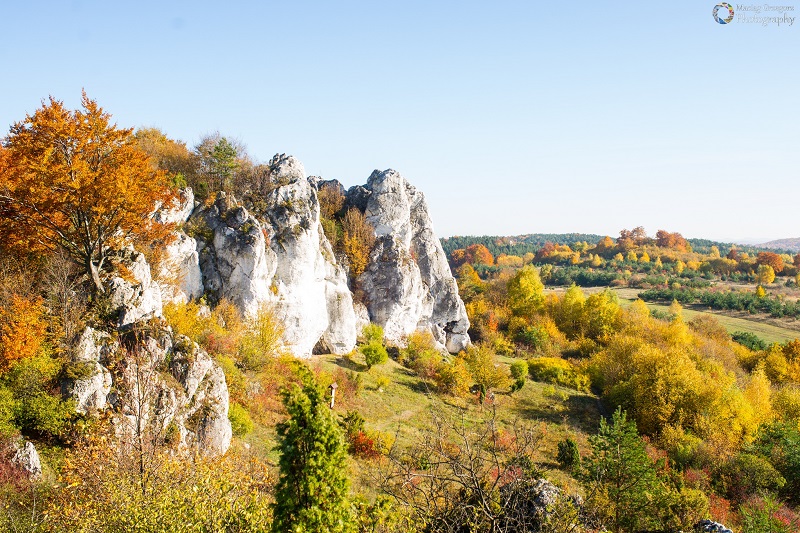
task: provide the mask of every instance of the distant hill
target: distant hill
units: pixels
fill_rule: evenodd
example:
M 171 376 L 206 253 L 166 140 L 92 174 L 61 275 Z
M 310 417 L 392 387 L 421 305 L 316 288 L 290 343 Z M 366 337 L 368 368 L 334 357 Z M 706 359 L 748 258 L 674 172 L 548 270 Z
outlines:
M 586 241 L 589 245 L 594 245 L 602 239 L 603 235 L 578 233 L 569 233 L 565 234 L 532 234 L 513 236 L 457 236 L 441 239 L 444 250 L 449 257 L 453 250 L 466 247 L 472 244 L 484 244 L 495 257 L 500 254 L 514 255 L 521 256 L 529 252 L 534 253 L 548 242 L 571 245 L 576 242 Z
M 594 245 L 604 237 L 597 234 L 576 233 L 556 234 L 544 234 L 539 233 L 513 236 L 457 236 L 440 239 L 445 252 L 449 257 L 453 250 L 466 247 L 472 244 L 481 244 L 487 247 L 493 256 L 504 254 L 521 256 L 529 252 L 536 253 L 546 242 L 571 245 L 576 242 L 586 241 L 589 245 Z M 745 252 L 749 254 L 756 254 L 761 251 L 772 250 L 781 253 L 795 253 L 800 252 L 800 238 L 775 240 L 764 244 L 754 245 L 726 243 L 707 239 L 695 238 L 688 238 L 694 252 L 709 253 L 712 246 L 716 246 L 724 257 L 732 247 L 736 247 L 740 252 Z
M 770 241 L 756 246 L 763 248 L 772 249 L 787 250 L 793 252 L 800 252 L 800 237 L 798 238 L 789 238 Z

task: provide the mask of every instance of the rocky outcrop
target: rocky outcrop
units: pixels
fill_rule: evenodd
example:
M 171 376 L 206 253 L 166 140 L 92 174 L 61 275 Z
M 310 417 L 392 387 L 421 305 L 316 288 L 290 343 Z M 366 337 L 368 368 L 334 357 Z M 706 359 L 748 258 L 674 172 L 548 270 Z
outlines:
M 23 471 L 28 476 L 35 479 L 41 477 L 42 469 L 40 458 L 38 453 L 32 442 L 19 439 L 19 441 L 12 443 L 12 450 L 13 454 L 11 458 L 12 463 Z
M 128 326 L 136 322 L 162 316 L 162 304 L 161 287 L 152 278 L 150 268 L 143 254 L 130 247 L 121 251 L 115 259 L 119 265 L 114 274 L 106 283 L 106 290 L 109 295 L 111 311 L 117 318 L 117 326 L 122 327 Z
M 81 334 L 75 346 L 70 363 L 66 366 L 68 376 L 62 382 L 62 394 L 75 400 L 77 413 L 85 414 L 106 408 L 108 395 L 111 391 L 112 383 L 112 377 L 110 371 L 100 362 L 106 362 L 109 356 L 118 350 L 118 345 L 112 341 L 109 334 L 97 331 L 88 326 Z
M 179 224 L 187 213 L 192 213 L 186 234 L 180 233 L 167 250 L 168 268 L 159 275 L 164 279 L 177 270 L 182 282 L 173 290 L 164 289 L 164 300 L 187 300 L 206 293 L 211 304 L 224 298 L 235 304 L 246 316 L 254 316 L 264 304 L 273 307 L 285 329 L 285 341 L 296 356 L 307 357 L 314 352 L 346 353 L 352 350 L 366 318 L 382 325 L 388 341 L 401 344 L 408 334 L 420 329 L 430 331 L 441 347 L 455 353 L 467 347 L 469 323 L 441 245 L 434 234 L 424 197 L 395 171 L 374 172 L 365 186 L 352 187 L 347 193 L 347 205 L 362 210 L 378 237 L 367 268 L 356 284 L 365 294 L 366 316 L 361 308 L 357 314 L 346 266 L 335 254 L 321 227 L 318 188 L 334 186 L 345 191 L 338 182 L 306 177 L 304 167 L 296 158 L 279 153 L 269 163 L 267 193 L 249 201 L 250 211 L 233 197 L 220 192 L 213 205 L 192 210 L 193 198 L 184 190 L 180 206 L 160 210 L 156 217 Z M 192 250 L 192 242 L 196 242 L 196 256 Z
M 321 227 L 316 188 L 305 178 L 302 164 L 293 157 L 278 155 L 270 163 L 270 176 L 275 187 L 262 201 L 256 218 L 232 197 L 220 194 L 213 206 L 195 214 L 207 230 L 199 232 L 208 236 L 198 241 L 204 288 L 217 299 L 226 298 L 238 306 L 246 315 L 253 316 L 264 303 L 273 307 L 285 329 L 284 340 L 296 356 L 309 357 L 314 349 L 340 354 L 352 351 L 356 340 L 356 319 L 345 270 L 339 265 Z
M 346 272 L 338 263 L 321 227 L 317 189 L 305 178 L 302 164 L 292 157 L 276 156 L 270 163 L 271 173 L 280 185 L 269 195 L 264 216 L 267 221 L 271 237 L 270 246 L 276 257 L 277 265 L 273 283 L 276 288 L 277 309 L 286 329 L 286 340 L 295 354 L 302 357 L 310 355 L 315 347 L 320 351 L 342 354 L 352 350 L 356 341 L 356 321 L 352 295 L 348 287 Z
M 162 301 L 167 302 L 184 302 L 202 297 L 204 290 L 196 240 L 182 232 L 176 232 L 174 241 L 165 247 L 164 257 L 159 274 L 159 279 L 162 292 Z
M 178 191 L 177 197 L 168 205 L 159 205 L 154 214 L 153 218 L 158 222 L 164 224 L 175 224 L 177 227 L 186 222 L 193 211 L 195 207 L 195 200 L 193 190 L 187 187 Z
M 378 240 L 370 258 L 370 264 L 359 280 L 367 296 L 367 305 L 371 319 L 383 326 L 387 339 L 398 342 L 413 331 L 421 329 L 430 330 L 436 340 L 450 352 L 462 351 L 469 343 L 467 332 L 469 324 L 465 308 L 458 294 L 458 288 L 439 240 L 435 237 L 424 196 L 394 170 L 374 171 L 365 187 L 352 187 L 348 193 L 348 204 L 364 209 L 367 220 L 373 225 Z
M 243 207 L 237 204 L 236 199 L 220 192 L 214 204 L 194 215 L 199 219 L 193 222 L 199 227 L 197 246 L 205 290 L 215 300 L 226 298 L 240 308 L 245 315 L 253 316 L 257 313 L 260 305 L 274 300 L 271 284 L 277 265 L 275 255 L 267 245 L 267 234 L 260 222 Z
M 70 368 L 84 364 L 83 370 L 75 371 L 79 375 L 66 378 L 62 384 L 64 395 L 75 400 L 80 413 L 90 413 L 110 408 L 115 414 L 115 428 L 124 441 L 132 439 L 146 426 L 149 439 L 179 449 L 194 449 L 213 455 L 224 453 L 230 445 L 231 427 L 228 417 L 229 398 L 224 373 L 211 357 L 186 337 L 173 335 L 168 328 L 150 325 L 121 333 L 116 341 L 111 335 L 87 328 L 77 341 Z
M 152 218 L 161 223 L 174 225 L 173 240 L 166 245 L 160 267 L 157 273 L 158 282 L 161 289 L 163 302 L 184 302 L 201 297 L 204 291 L 196 240 L 185 233 L 184 226 L 195 208 L 194 194 L 191 188 L 181 189 L 171 204 L 158 207 Z

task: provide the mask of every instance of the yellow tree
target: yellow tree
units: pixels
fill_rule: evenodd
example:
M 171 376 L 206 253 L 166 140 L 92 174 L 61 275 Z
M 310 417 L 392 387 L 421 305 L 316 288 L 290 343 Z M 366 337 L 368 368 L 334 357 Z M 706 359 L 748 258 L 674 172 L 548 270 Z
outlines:
M 757 269 L 756 275 L 756 279 L 759 285 L 771 284 L 775 279 L 775 272 L 772 266 L 765 264 L 760 264 Z
M 6 247 L 32 251 L 63 249 L 83 268 L 92 281 L 95 292 L 103 292 L 100 274 L 109 252 L 132 238 L 148 239 L 165 236 L 164 228 L 150 217 L 157 202 L 171 202 L 172 196 L 163 171 L 154 170 L 145 153 L 138 148 L 131 129 L 121 129 L 110 123 L 110 116 L 83 92 L 81 109 L 72 111 L 52 97 L 33 114 L 14 124 L 4 142 L 5 152 L 0 169 L 0 236 Z

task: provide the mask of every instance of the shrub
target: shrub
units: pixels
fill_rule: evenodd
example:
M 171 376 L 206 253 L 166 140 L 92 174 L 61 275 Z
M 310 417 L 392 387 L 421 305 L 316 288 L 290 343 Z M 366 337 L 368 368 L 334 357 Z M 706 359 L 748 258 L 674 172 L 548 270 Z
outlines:
M 271 306 L 261 306 L 256 316 L 246 322 L 246 329 L 239 342 L 238 354 L 239 364 L 245 370 L 259 371 L 272 359 L 282 354 L 283 350 L 283 339 L 284 329 Z
M 384 332 L 383 328 L 379 325 L 374 323 L 369 323 L 363 328 L 362 332 L 363 344 L 368 344 L 374 342 L 382 344 L 383 342 Z
M 350 437 L 349 436 L 350 446 L 350 452 L 355 456 L 367 459 L 373 459 L 381 456 L 380 445 L 373 436 L 363 431 L 359 431 Z
M 563 386 L 581 391 L 588 392 L 590 385 L 590 380 L 588 376 L 581 372 L 573 365 L 568 361 L 555 357 L 539 357 L 528 360 L 528 364 L 530 376 L 533 380 Z
M 485 390 L 501 388 L 507 386 L 509 380 L 509 376 L 503 365 L 497 363 L 495 354 L 490 347 L 485 344 L 472 345 L 466 352 L 463 352 L 458 356 L 462 358 L 475 384 L 482 386 Z
M 568 470 L 573 468 L 579 465 L 581 459 L 577 444 L 574 439 L 568 437 L 558 443 L 557 461 L 563 469 Z
M 774 467 L 765 458 L 747 453 L 740 453 L 720 467 L 718 481 L 719 487 L 730 499 L 742 502 L 749 496 L 777 490 L 785 485 L 786 481 Z
M 228 417 L 231 424 L 233 435 L 237 437 L 242 437 L 250 433 L 253 429 L 254 425 L 246 409 L 237 403 L 231 403 L 229 409 Z
M 435 367 L 434 381 L 439 392 L 447 394 L 458 395 L 468 392 L 471 381 L 471 376 L 462 358 L 454 358 L 452 362 L 443 361 L 440 356 L 438 362 Z
M 787 421 L 800 421 L 800 387 L 794 385 L 788 384 L 779 389 L 774 395 L 773 400 L 773 408 L 782 420 Z
M 731 334 L 732 340 L 754 351 L 766 350 L 767 346 L 767 343 L 755 334 L 749 332 L 737 331 Z
M 11 391 L 0 384 L 0 439 L 2 439 L 10 436 L 17 432 L 17 428 L 14 424 L 14 414 L 16 406 L 16 401 Z
M 391 381 L 389 377 L 385 375 L 381 375 L 377 377 L 375 384 L 376 390 L 382 391 L 390 385 Z
M 529 372 L 528 365 L 527 361 L 523 360 L 518 360 L 513 362 L 510 366 L 510 370 L 511 374 L 514 379 L 523 379 L 527 376 Z
M 434 356 L 441 359 L 441 355 L 438 350 L 432 334 L 428 331 L 415 331 L 407 337 L 406 347 L 400 350 L 400 357 L 398 362 L 412 368 L 414 363 L 418 358 Z
M 358 348 L 364 357 L 368 370 L 372 368 L 372 366 L 385 363 L 388 359 L 388 353 L 385 347 L 379 342 L 372 341 Z
M 523 360 L 517 360 L 511 364 L 510 368 L 511 374 L 515 381 L 512 385 L 511 392 L 515 392 L 524 387 L 526 376 L 527 378 L 529 372 L 527 362 Z
M 547 333 L 543 328 L 536 326 L 528 326 L 519 330 L 514 337 L 515 341 L 526 345 L 534 349 L 541 349 L 545 347 L 549 341 L 549 337 Z

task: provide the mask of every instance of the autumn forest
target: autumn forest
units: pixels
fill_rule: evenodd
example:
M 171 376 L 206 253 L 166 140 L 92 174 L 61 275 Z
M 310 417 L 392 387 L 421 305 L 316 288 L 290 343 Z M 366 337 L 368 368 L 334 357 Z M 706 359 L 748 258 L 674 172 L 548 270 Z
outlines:
M 202 292 L 168 299 L 187 285 L 185 269 L 169 258 L 178 245 L 193 239 L 187 257 L 205 253 L 221 263 L 223 230 L 239 247 L 287 248 L 319 221 L 322 258 L 338 267 L 356 308 L 371 306 L 376 293 L 367 281 L 375 266 L 397 255 L 359 196 L 330 181 L 315 180 L 309 218 L 293 217 L 303 200 L 287 196 L 269 205 L 287 183 L 275 168 L 249 154 L 244 142 L 213 132 L 192 147 L 155 128 L 117 127 L 110 113 L 84 93 L 80 109 L 71 110 L 54 97 L 9 127 L 0 147 L 0 531 L 371 532 L 634 532 L 723 531 L 722 525 L 738 533 L 800 531 L 800 253 L 688 238 L 671 229 L 621 229 L 618 235 L 579 234 L 449 237 L 430 244 L 445 255 L 455 298 L 469 319 L 468 343 L 454 351 L 429 327 L 394 337 L 378 312 L 367 315 L 347 353 L 335 353 L 336 343 L 315 343 L 311 357 L 296 357 L 280 309 L 283 286 L 265 283 L 263 292 L 278 303 L 247 308 L 213 284 L 204 266 Z M 433 308 L 438 284 L 417 277 L 407 291 Z M 415 240 L 398 270 L 434 260 Z M 147 281 L 159 285 L 158 313 L 143 313 Z M 184 220 L 166 214 L 190 199 Z M 285 233 L 267 231 L 285 220 L 291 221 Z M 177 409 L 207 379 L 210 386 Z M 234 278 L 236 265 L 219 271 Z

